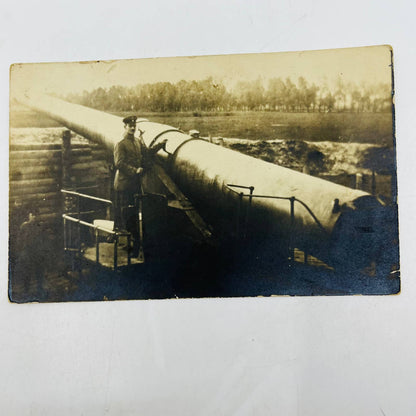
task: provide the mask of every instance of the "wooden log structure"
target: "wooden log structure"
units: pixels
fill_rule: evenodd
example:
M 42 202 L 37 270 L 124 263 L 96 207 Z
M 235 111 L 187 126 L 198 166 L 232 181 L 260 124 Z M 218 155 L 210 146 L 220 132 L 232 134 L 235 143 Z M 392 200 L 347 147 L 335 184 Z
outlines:
M 63 209 L 63 202 L 60 190 L 63 186 L 74 189 L 89 187 L 94 189 L 101 185 L 103 189 L 107 189 L 110 179 L 110 172 L 108 167 L 107 154 L 95 143 L 90 142 L 73 134 L 70 130 L 60 128 L 61 134 L 57 134 L 56 128 L 46 129 L 38 129 L 42 142 L 35 142 L 37 129 L 27 129 L 12 129 L 10 137 L 9 168 L 9 200 L 10 220 L 13 221 L 13 216 L 18 207 L 25 206 L 25 211 L 36 211 L 41 221 L 60 221 Z M 75 139 L 71 142 L 72 135 Z M 32 143 L 26 142 L 33 139 Z

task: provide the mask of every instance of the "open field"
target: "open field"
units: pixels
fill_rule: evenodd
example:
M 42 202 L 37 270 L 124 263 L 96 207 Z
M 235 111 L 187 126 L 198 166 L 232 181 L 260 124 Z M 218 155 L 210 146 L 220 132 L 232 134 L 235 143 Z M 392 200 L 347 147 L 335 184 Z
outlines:
M 200 113 L 196 116 L 190 113 L 172 113 L 168 114 L 160 113 L 143 114 L 141 116 L 157 122 L 179 127 L 185 131 L 196 129 L 200 131 L 202 136 L 219 136 L 249 139 L 281 139 L 319 141 L 333 141 L 367 143 L 392 146 L 392 115 L 388 113 L 295 113 L 265 112 L 252 112 L 214 113 Z
M 149 120 L 174 126 L 186 131 L 193 129 L 199 130 L 202 136 L 219 136 L 258 140 L 279 139 L 317 141 L 328 141 L 366 143 L 381 145 L 389 147 L 393 146 L 392 119 L 392 114 L 388 113 L 300 113 L 258 112 L 252 111 L 250 112 L 215 113 L 142 113 L 137 115 L 150 119 Z M 10 111 L 10 127 L 58 127 L 56 122 L 34 112 L 19 109 L 18 111 Z M 121 116 L 127 113 L 116 113 Z

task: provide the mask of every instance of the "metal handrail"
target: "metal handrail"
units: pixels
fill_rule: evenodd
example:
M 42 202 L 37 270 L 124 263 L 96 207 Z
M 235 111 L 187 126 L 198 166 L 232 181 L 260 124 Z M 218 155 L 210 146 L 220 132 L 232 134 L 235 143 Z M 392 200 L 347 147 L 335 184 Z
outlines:
M 110 200 L 105 199 L 85 194 L 79 193 L 79 192 L 62 189 L 61 188 L 61 192 L 67 194 L 79 197 L 97 201 L 109 204 L 112 204 L 112 201 Z
M 230 184 L 227 184 L 227 187 L 233 192 L 237 194 L 241 197 L 247 197 L 251 200 L 253 198 L 275 199 L 282 200 L 286 200 L 300 203 L 307 211 L 311 216 L 318 226 L 324 233 L 328 234 L 328 231 L 323 226 L 313 212 L 308 206 L 308 205 L 301 200 L 295 197 L 286 197 L 266 195 L 259 195 L 253 194 L 254 186 L 246 186 Z M 248 189 L 251 191 L 250 194 L 243 194 L 245 193 L 235 191 L 232 187 L 237 188 Z
M 99 265 L 99 237 L 98 232 L 100 231 L 115 237 L 114 242 L 114 270 L 117 271 L 118 263 L 118 245 L 119 237 L 126 236 L 128 241 L 128 245 L 130 248 L 130 243 L 131 233 L 127 232 L 111 230 L 105 227 L 93 224 L 80 219 L 82 212 L 80 210 L 80 198 L 96 201 L 111 205 L 113 201 L 69 190 L 62 189 L 61 193 L 77 197 L 77 204 L 78 212 L 74 213 L 61 214 L 64 222 L 64 251 L 77 251 L 81 255 L 81 239 L 80 226 L 84 226 L 95 230 L 96 262 Z M 72 222 L 77 224 L 78 236 L 78 249 L 67 248 L 67 221 Z M 131 265 L 131 258 L 130 251 L 128 251 L 128 265 Z M 71 242 L 71 230 L 69 227 L 69 239 Z M 77 215 L 78 219 L 74 217 L 70 215 Z
M 67 242 L 66 229 L 66 221 L 74 222 L 74 223 L 78 224 L 78 229 L 80 225 L 94 229 L 95 233 L 96 259 L 96 263 L 99 264 L 99 244 L 98 231 L 101 231 L 113 236 L 115 236 L 114 247 L 114 259 L 113 261 L 114 271 L 117 271 L 118 263 L 118 241 L 120 236 L 126 236 L 128 240 L 128 245 L 130 248 L 130 242 L 131 234 L 128 232 L 116 231 L 78 219 L 62 213 L 62 215 L 64 222 L 64 251 L 72 251 L 66 247 Z M 128 266 L 131 264 L 131 255 L 129 250 L 127 253 Z M 79 246 L 77 251 L 81 254 L 81 244 L 79 240 Z
M 77 223 L 84 226 L 102 231 L 107 233 L 111 235 L 123 236 L 127 236 L 131 234 L 130 233 L 126 231 L 126 232 L 110 230 L 110 229 L 87 222 L 70 216 L 66 214 L 62 214 L 62 218 L 63 218 L 72 222 Z
M 239 202 L 238 206 L 236 230 L 237 236 L 239 235 L 240 221 L 240 213 L 243 197 L 249 197 L 249 203 L 247 207 L 245 219 L 244 238 L 246 238 L 246 234 L 248 221 L 249 212 L 253 198 L 261 198 L 283 200 L 288 200 L 290 203 L 290 222 L 289 245 L 288 249 L 291 260 L 294 261 L 295 257 L 294 234 L 295 222 L 295 202 L 300 203 L 307 211 L 311 216 L 322 232 L 329 234 L 327 230 L 322 225 L 311 209 L 302 201 L 293 196 L 292 197 L 288 197 L 265 195 L 258 195 L 254 194 L 254 186 L 247 186 L 231 184 L 227 184 L 228 189 L 232 192 L 236 193 L 239 197 Z M 234 188 L 247 189 L 251 191 L 248 195 L 243 192 L 239 192 L 233 189 Z M 307 254 L 305 251 L 305 264 L 307 260 Z

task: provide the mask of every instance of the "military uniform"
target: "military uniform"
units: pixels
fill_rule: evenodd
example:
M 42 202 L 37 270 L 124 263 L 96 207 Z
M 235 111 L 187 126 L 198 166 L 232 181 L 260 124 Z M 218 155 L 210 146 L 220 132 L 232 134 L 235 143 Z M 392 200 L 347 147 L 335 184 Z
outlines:
M 139 167 L 145 168 L 143 167 L 144 152 L 141 145 L 135 137 L 128 134 L 126 134 L 122 141 L 116 144 L 114 150 L 114 160 L 116 171 L 114 183 L 114 190 L 117 192 L 128 192 L 133 193 L 138 191 L 139 183 L 139 177 L 136 172 Z
M 116 171 L 114 182 L 115 198 L 115 229 L 126 229 L 134 234 L 133 225 L 135 221 L 131 217 L 128 212 L 128 206 L 134 206 L 134 195 L 141 192 L 140 176 L 137 173 L 137 169 L 143 166 L 144 152 L 142 146 L 134 136 L 127 133 L 121 141 L 115 145 L 114 152 L 114 160 Z
M 126 131 L 122 140 L 114 146 L 114 161 L 116 172 L 114 182 L 115 199 L 114 204 L 114 229 L 124 229 L 130 232 L 133 237 L 133 254 L 134 256 L 139 238 L 138 234 L 137 211 L 134 198 L 136 194 L 142 193 L 142 183 L 144 176 L 151 168 L 150 164 L 152 155 L 158 151 L 165 143 L 162 143 L 151 149 L 147 149 L 143 143 L 134 137 L 136 120 L 136 116 L 130 116 L 122 120 L 126 126 L 134 127 L 131 131 Z M 137 173 L 141 167 L 141 174 Z
M 45 238 L 40 221 L 33 214 L 29 214 L 29 219 L 21 224 L 18 239 L 18 243 L 20 252 L 14 269 L 13 284 L 17 282 L 21 282 L 22 286 L 20 290 L 24 290 L 21 294 L 24 299 L 31 300 L 38 299 L 43 296 L 43 285 L 45 270 L 46 254 Z

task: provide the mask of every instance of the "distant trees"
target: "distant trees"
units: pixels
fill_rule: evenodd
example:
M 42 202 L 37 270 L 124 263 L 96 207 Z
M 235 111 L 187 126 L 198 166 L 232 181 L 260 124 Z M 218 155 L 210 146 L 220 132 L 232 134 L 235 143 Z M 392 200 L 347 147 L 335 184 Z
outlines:
M 384 83 L 359 85 L 344 82 L 339 76 L 334 89 L 329 88 L 325 80 L 320 86 L 310 83 L 303 77 L 299 77 L 295 84 L 289 77 L 284 80 L 277 78 L 269 79 L 266 86 L 260 78 L 253 81 L 239 81 L 232 90 L 228 90 L 223 83 L 214 81 L 211 76 L 204 80 L 180 81 L 176 83 L 164 82 L 141 84 L 131 88 L 120 86 L 113 86 L 108 89 L 98 88 L 90 92 L 85 91 L 78 95 L 73 94 L 66 97 L 69 101 L 106 111 L 148 111 L 152 112 L 211 111 L 259 111 L 266 110 L 288 112 L 380 112 L 391 111 L 391 95 L 390 86 Z

